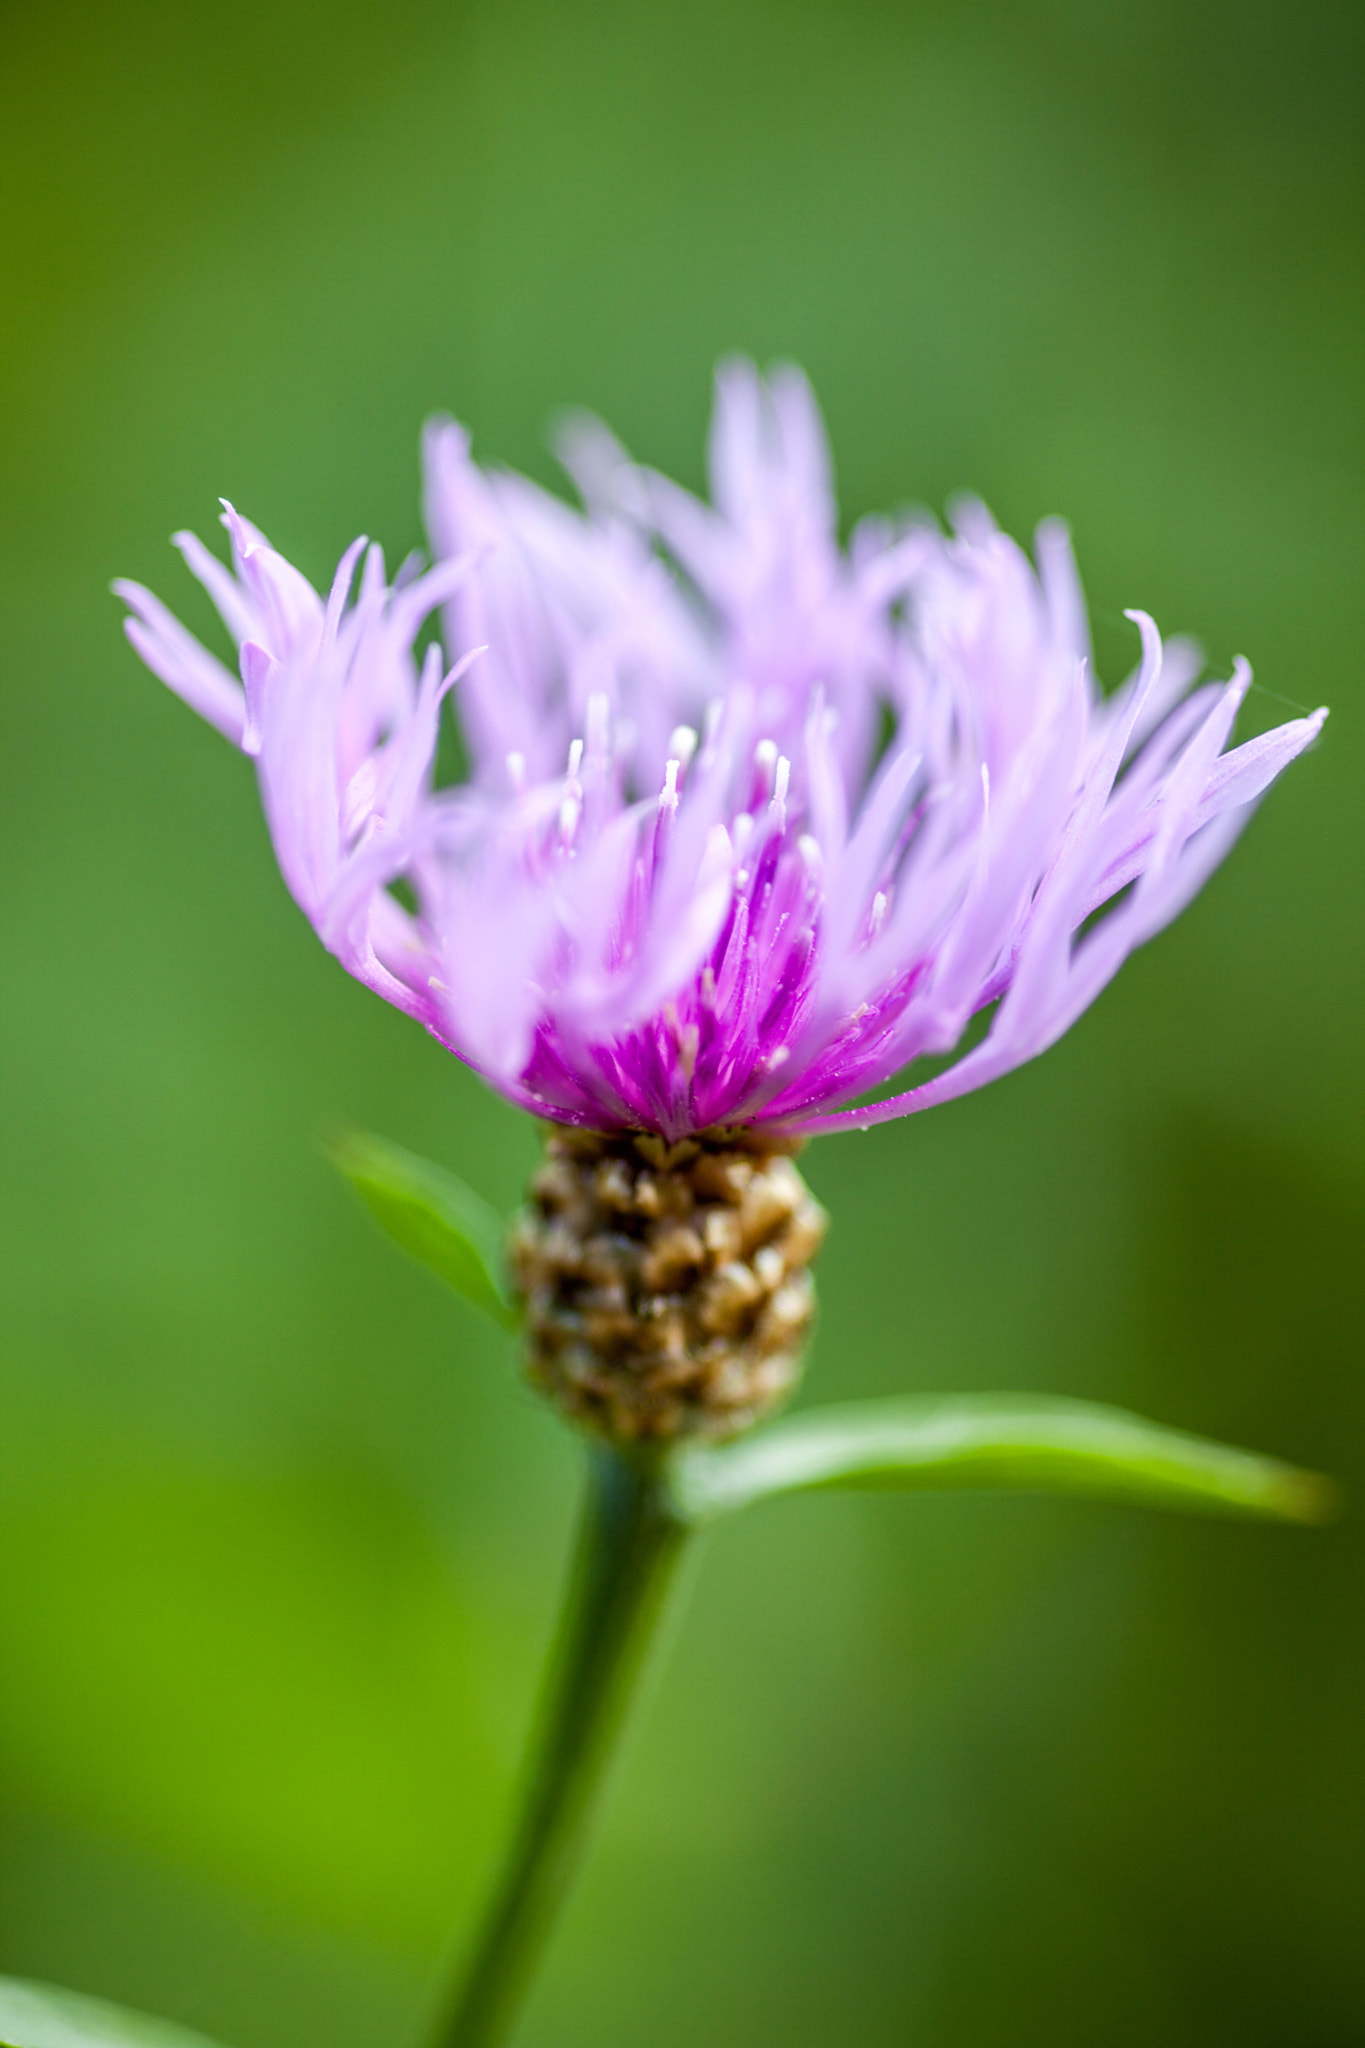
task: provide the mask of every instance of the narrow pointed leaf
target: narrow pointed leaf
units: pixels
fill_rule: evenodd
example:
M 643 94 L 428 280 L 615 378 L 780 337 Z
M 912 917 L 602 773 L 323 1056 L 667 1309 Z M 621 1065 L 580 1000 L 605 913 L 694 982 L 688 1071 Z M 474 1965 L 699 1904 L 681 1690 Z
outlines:
M 503 1223 L 494 1210 L 454 1175 L 373 1135 L 349 1130 L 331 1140 L 326 1149 L 333 1164 L 353 1184 L 380 1225 L 408 1253 L 505 1328 L 515 1327 L 518 1318 L 502 1280 Z
M 50 1985 L 0 1977 L 0 2048 L 214 2048 L 206 2037 L 172 2023 L 104 2001 Z
M 1312 1522 L 1329 1519 L 1337 1502 L 1332 1482 L 1274 1460 L 1154 1424 L 1117 1408 L 1045 1396 L 985 1395 L 896 1399 L 816 1409 L 725 1447 L 686 1446 L 673 1456 L 669 1478 L 679 1513 L 696 1523 L 774 1495 L 818 1488 L 895 1489 L 1018 1489 L 1126 1499 L 1161 1506 Z

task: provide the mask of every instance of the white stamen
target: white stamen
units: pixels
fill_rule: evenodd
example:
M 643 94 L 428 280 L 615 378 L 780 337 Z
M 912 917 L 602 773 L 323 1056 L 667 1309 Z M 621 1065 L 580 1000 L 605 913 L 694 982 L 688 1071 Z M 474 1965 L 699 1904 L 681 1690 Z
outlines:
M 581 805 L 577 794 L 568 794 L 562 801 L 559 813 L 559 822 L 561 834 L 565 844 L 571 843 L 575 835 L 581 811 Z
M 571 781 L 577 777 L 581 768 L 584 746 L 583 739 L 575 738 L 571 743 L 568 756 L 567 773 L 567 778 Z
M 771 779 L 778 760 L 778 750 L 776 744 L 770 738 L 758 741 L 754 751 L 755 765 L 767 786 L 771 790 Z
M 678 802 L 677 783 L 680 765 L 677 759 L 670 759 L 666 765 L 665 782 L 659 801 L 661 809 L 676 810 Z
M 689 765 L 696 751 L 698 743 L 698 735 L 694 729 L 685 725 L 680 725 L 673 731 L 668 743 L 668 754 L 678 760 L 680 767 L 685 768 Z
M 690 1083 L 693 1077 L 699 1044 L 699 1028 L 694 1022 L 684 1026 L 681 1022 L 675 1002 L 670 1000 L 665 1006 L 665 1017 L 673 1037 L 684 1079 Z
M 779 806 L 785 807 L 788 792 L 790 776 L 790 760 L 784 756 L 778 759 L 773 796 L 773 802 Z
M 874 896 L 869 921 L 869 937 L 875 937 L 880 930 L 887 910 L 887 895 L 879 890 Z

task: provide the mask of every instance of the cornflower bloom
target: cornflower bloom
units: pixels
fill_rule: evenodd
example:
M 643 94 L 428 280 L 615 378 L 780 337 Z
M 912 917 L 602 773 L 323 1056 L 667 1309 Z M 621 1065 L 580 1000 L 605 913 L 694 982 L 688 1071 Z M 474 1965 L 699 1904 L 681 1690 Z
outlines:
M 504 2038 L 572 1866 L 624 1705 L 685 1537 L 715 1515 L 786 1490 L 840 1484 L 1039 1486 L 1314 1520 L 1331 1506 L 1322 1481 L 1098 1407 L 1037 1397 L 926 1397 L 813 1411 L 736 1443 L 791 1387 L 814 1310 L 809 1266 L 826 1220 L 790 1157 L 809 1134 L 880 1123 L 979 1086 L 1045 1050 L 1203 883 L 1272 779 L 1320 730 L 1322 712 L 1228 748 L 1251 672 L 1199 685 L 1199 654 L 1136 612 L 1141 663 L 1110 697 L 1095 688 L 1080 590 L 1063 527 L 1040 528 L 1035 565 L 971 503 L 947 537 L 929 524 L 866 521 L 841 549 L 821 421 L 799 374 L 722 370 L 711 445 L 712 506 L 630 462 L 601 426 L 579 420 L 563 445 L 584 509 L 472 462 L 464 432 L 443 422 L 427 435 L 427 512 L 436 566 L 387 575 L 379 548 L 350 547 L 325 600 L 229 506 L 230 571 L 189 534 L 177 541 L 240 648 L 240 682 L 139 585 L 123 583 L 131 642 L 156 673 L 256 761 L 283 877 L 324 943 L 350 972 L 415 1019 L 553 1133 L 511 1240 L 512 1300 L 476 1198 L 436 1170 L 375 1140 L 355 1139 L 337 1158 L 397 1239 L 506 1325 L 524 1325 L 531 1377 L 594 1438 L 579 1559 L 535 1773 L 470 1969 L 437 2034 L 438 2048 L 488 2048 Z M 454 691 L 470 774 L 457 788 L 435 786 L 440 706 Z M 926 1055 L 949 1063 L 888 1099 L 858 1106 Z M 447 653 L 416 642 L 440 609 Z
M 1227 749 L 1251 671 L 1193 688 L 1199 658 L 1135 611 L 1143 652 L 1137 672 L 1107 699 L 1095 686 L 1080 588 L 1062 526 L 1040 528 L 1035 568 L 974 503 L 959 509 L 954 534 L 869 520 L 840 549 L 822 423 L 803 378 L 734 364 L 721 371 L 711 446 L 713 508 L 627 460 L 603 429 L 581 422 L 565 439 L 587 506 L 579 512 L 518 476 L 480 471 L 458 426 L 438 423 L 427 435 L 427 517 L 438 566 L 387 582 L 379 549 L 349 548 L 326 601 L 231 508 L 232 575 L 189 534 L 177 541 L 240 647 L 241 685 L 140 586 L 123 582 L 131 641 L 157 674 L 258 762 L 264 801 L 283 876 L 321 938 L 348 970 L 417 1019 L 512 1100 L 550 1120 L 599 1132 L 646 1130 L 670 1141 L 734 1126 L 795 1137 L 894 1118 L 977 1087 L 1047 1049 L 1094 999 L 1131 951 L 1177 914 L 1227 851 L 1258 796 L 1321 727 L 1322 711 Z M 456 790 L 432 787 L 440 701 L 455 686 L 471 777 Z M 948 1055 L 992 1005 L 985 1036 L 935 1077 L 868 1107 L 847 1107 L 926 1055 Z M 443 603 L 451 668 L 412 651 L 424 619 Z

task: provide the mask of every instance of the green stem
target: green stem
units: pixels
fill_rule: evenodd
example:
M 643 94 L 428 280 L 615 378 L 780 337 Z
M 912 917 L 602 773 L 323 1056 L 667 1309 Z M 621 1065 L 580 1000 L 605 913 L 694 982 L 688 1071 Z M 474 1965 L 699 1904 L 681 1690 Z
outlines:
M 434 2048 L 492 2048 L 506 2038 L 582 1856 L 606 1774 L 664 1608 L 670 1580 L 689 1531 L 669 1503 L 657 1465 L 629 1461 L 607 1447 L 593 1447 L 577 1555 L 530 1778 L 509 1855 L 463 1981 L 434 2038 Z

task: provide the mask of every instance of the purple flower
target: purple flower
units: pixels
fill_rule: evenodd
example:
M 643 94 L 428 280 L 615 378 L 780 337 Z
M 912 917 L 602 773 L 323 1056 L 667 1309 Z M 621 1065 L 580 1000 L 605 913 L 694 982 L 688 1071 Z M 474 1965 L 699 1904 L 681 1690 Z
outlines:
M 142 588 L 124 583 L 130 639 L 153 671 L 258 761 L 267 818 L 285 880 L 320 936 L 351 973 L 408 1012 L 516 1103 L 550 1118 L 601 1129 L 644 1127 L 667 1135 L 755 1121 L 802 1133 L 878 1123 L 978 1087 L 1050 1047 L 1134 949 L 1176 915 L 1227 851 L 1258 796 L 1322 726 L 1321 710 L 1225 751 L 1251 671 L 1195 687 L 1200 657 L 1138 612 L 1141 666 L 1107 699 L 1092 680 L 1083 600 L 1063 527 L 1039 529 L 1036 569 L 976 504 L 960 509 L 951 538 L 928 526 L 865 522 L 840 549 L 823 427 L 803 378 L 723 368 L 711 441 L 712 507 L 629 461 L 599 425 L 579 422 L 563 450 L 587 508 L 578 512 L 518 476 L 479 470 L 459 427 L 438 423 L 427 436 L 428 521 L 438 566 L 387 582 L 379 549 L 350 548 L 325 601 L 229 507 L 234 575 L 187 534 L 177 542 L 240 646 L 241 685 Z M 995 1005 L 985 1036 L 937 1076 L 870 1108 L 840 1108 L 924 1056 L 952 1053 L 975 1015 Z M 436 790 L 432 779 L 441 699 L 454 684 L 472 770 L 467 784 Z M 413 641 L 438 605 L 454 667 Z

